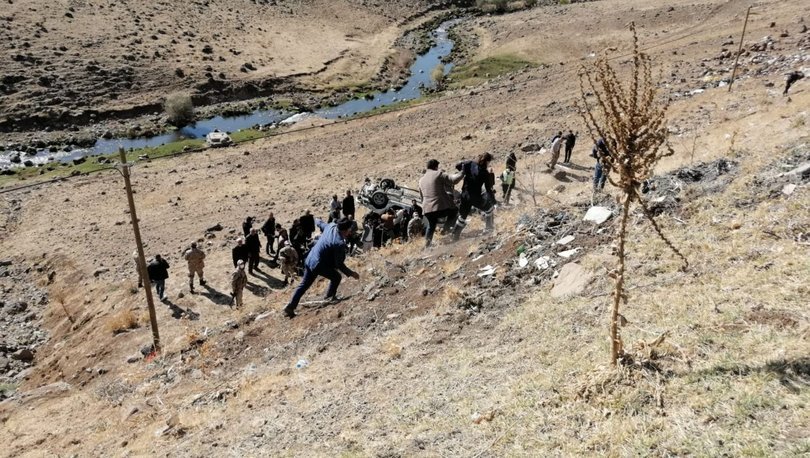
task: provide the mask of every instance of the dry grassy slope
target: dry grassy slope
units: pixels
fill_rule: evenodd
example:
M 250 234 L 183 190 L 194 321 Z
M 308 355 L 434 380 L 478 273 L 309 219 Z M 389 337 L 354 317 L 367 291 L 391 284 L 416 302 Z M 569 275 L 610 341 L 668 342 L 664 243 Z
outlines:
M 0 34 L 3 38 L 3 84 L 13 93 L 0 95 L 3 107 L 0 116 L 35 111 L 39 106 L 57 108 L 102 110 L 157 102 L 169 91 L 188 89 L 207 79 L 206 71 L 218 79 L 221 72 L 229 81 L 252 80 L 318 71 L 328 62 L 341 58 L 354 64 L 353 72 L 334 76 L 368 79 L 378 70 L 391 45 L 399 35 L 398 24 L 426 8 L 427 2 L 386 2 L 374 5 L 352 0 L 324 1 L 257 2 L 253 0 L 180 2 L 175 1 L 145 2 L 95 1 L 57 2 L 29 0 L 11 2 L 3 8 Z M 244 63 L 251 63 L 258 69 L 247 73 L 239 71 Z M 178 68 L 184 72 L 182 77 L 174 73 Z
M 491 455 L 582 454 L 806 454 L 808 433 L 806 349 L 808 336 L 806 247 L 792 238 L 807 225 L 807 187 L 801 187 L 789 198 L 758 200 L 742 211 L 738 202 L 752 199 L 751 177 L 794 145 L 806 143 L 808 90 L 800 83 L 790 103 L 762 83 L 782 81 L 779 74 L 752 77 L 750 65 L 732 94 L 721 88 L 674 101 L 670 116 L 685 135 L 674 142 L 680 154 L 661 165 L 662 172 L 687 163 L 691 135 L 698 135 L 697 161 L 735 154 L 742 163 L 741 175 L 722 193 L 689 199 L 677 219 L 661 218 L 668 232 L 690 258 L 694 268 L 685 275 L 644 224 L 634 233 L 631 260 L 634 273 L 625 342 L 650 341 L 664 331 L 670 332 L 660 363 L 665 372 L 633 372 L 587 399 L 577 398 L 580 387 L 596 388 L 607 373 L 599 368 L 607 360 L 605 270 L 611 263 L 608 246 L 588 253 L 581 262 L 598 275 L 584 297 L 552 301 L 542 284 L 534 299 L 467 317 L 444 298 L 471 278 L 465 255 L 478 244 L 472 239 L 433 254 L 426 260 L 410 249 L 356 260 L 365 278 L 358 284 L 347 279 L 343 290 L 354 293 L 381 276 L 398 272 L 382 259 L 422 266 L 407 271 L 406 289 L 368 303 L 363 296 L 289 323 L 276 315 L 231 331 L 225 321 L 240 321 L 252 310 L 277 309 L 289 295 L 257 280 L 244 311 L 231 311 L 202 296 L 176 298 L 185 283 L 178 250 L 217 221 L 235 229 L 246 214 L 262 214 L 270 207 L 286 221 L 310 205 L 322 212 L 331 193 L 357 184 L 366 176 L 392 175 L 402 182 L 414 182 L 426 157 L 434 156 L 445 162 L 491 149 L 502 151 L 576 121 L 569 106 L 577 84 L 556 68 L 520 74 L 505 87 L 369 119 L 292 134 L 237 148 L 140 165 L 135 171 L 142 226 L 152 252 L 165 252 L 174 265 L 168 291 L 174 303 L 200 313 L 199 321 L 173 320 L 165 308 L 158 309 L 168 357 L 151 364 L 126 365 L 125 358 L 150 339 L 147 328 L 113 337 L 108 326 L 142 301 L 128 292 L 132 279 L 128 230 L 119 179 L 114 175 L 78 179 L 21 193 L 22 208 L 14 212 L 12 230 L 0 236 L 0 251 L 21 263 L 32 263 L 43 254 L 57 273 L 51 294 L 62 291 L 79 324 L 73 330 L 57 303 L 50 305 L 43 322 L 55 337 L 37 353 L 38 366 L 20 391 L 63 379 L 73 386 L 69 393 L 42 394 L 2 404 L 2 438 L 10 455 L 68 452 L 196 455 L 228 448 L 240 454 L 324 455 L 437 454 Z M 724 16 L 711 17 L 694 38 L 655 48 L 655 58 L 669 63 L 673 50 L 686 53 L 677 72 L 677 91 L 696 87 L 699 56 L 717 55 L 729 31 L 720 25 L 740 13 L 725 2 L 704 2 L 708 6 L 724 5 Z M 229 254 L 221 232 L 209 247 L 208 273 L 212 287 L 226 291 Z M 798 2 L 780 2 L 752 24 L 752 36 L 764 35 L 771 20 L 794 33 Z M 562 183 L 545 174 L 540 188 L 565 187 L 555 198 L 565 204 L 589 199 L 586 169 Z M 491 28 L 532 18 L 549 24 L 548 9 L 497 18 Z M 609 2 L 623 17 L 641 22 L 640 1 Z M 580 18 L 604 16 L 603 5 L 572 5 Z M 184 433 L 154 436 L 176 412 Z M 510 235 L 517 214 L 506 214 L 498 237 Z M 586 141 L 575 151 L 575 163 L 589 166 Z M 472 423 L 473 413 L 495 412 L 492 421 Z M 303 372 L 291 368 L 300 356 L 313 363 Z M 199 349 L 188 344 L 206 332 L 212 335 Z M 96 279 L 90 274 L 102 264 L 113 271 Z M 443 277 L 461 268 L 466 273 L 446 282 Z M 774 54 L 793 52 L 795 45 L 789 42 Z M 558 105 L 542 109 L 552 97 L 559 97 Z M 619 47 L 627 37 L 623 32 L 613 43 Z M 790 316 L 788 325 L 771 317 Z

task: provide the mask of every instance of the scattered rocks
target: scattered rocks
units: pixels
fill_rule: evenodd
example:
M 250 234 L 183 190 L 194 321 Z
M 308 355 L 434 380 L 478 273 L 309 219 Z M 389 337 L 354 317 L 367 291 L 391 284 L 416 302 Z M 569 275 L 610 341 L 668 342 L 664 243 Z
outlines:
M 612 212 L 609 208 L 596 206 L 590 208 L 586 213 L 583 220 L 592 222 L 598 225 L 601 225 L 613 216 Z
M 21 349 L 11 354 L 11 358 L 15 360 L 26 362 L 30 362 L 34 360 L 34 354 L 31 350 L 26 348 L 27 349 Z
M 97 278 L 98 277 L 108 272 L 109 272 L 109 268 L 98 268 L 93 272 L 93 276 Z
M 574 263 L 568 263 L 562 267 L 559 275 L 554 281 L 554 286 L 551 291 L 551 297 L 558 298 L 573 296 L 581 294 L 590 281 L 592 276 L 581 265 Z

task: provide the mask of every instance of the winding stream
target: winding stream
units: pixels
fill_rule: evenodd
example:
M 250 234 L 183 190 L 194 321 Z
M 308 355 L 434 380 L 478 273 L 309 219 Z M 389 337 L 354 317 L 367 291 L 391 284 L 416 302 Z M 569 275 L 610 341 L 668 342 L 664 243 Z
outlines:
M 257 125 L 292 124 L 307 116 L 334 119 L 366 113 L 391 104 L 415 99 L 421 96 L 424 89 L 433 87 L 435 83 L 431 77 L 431 73 L 439 64 L 444 65 L 444 73 L 447 74 L 453 67 L 452 63 L 444 64 L 442 60 L 451 53 L 455 43 L 448 36 L 449 29 L 459 21 L 452 20 L 442 23 L 432 34 L 435 43 L 426 53 L 418 56 L 410 68 L 410 76 L 403 88 L 373 93 L 367 98 L 350 100 L 335 106 L 319 109 L 312 113 L 294 114 L 288 111 L 272 109 L 255 111 L 250 114 L 224 117 L 220 116 L 200 121 L 172 132 L 151 137 L 98 139 L 93 147 L 76 149 L 69 151 L 51 152 L 47 149 L 38 150 L 35 155 L 9 151 L 0 154 L 0 169 L 23 167 L 25 161 L 31 161 L 34 165 L 45 164 L 51 162 L 68 162 L 81 157 L 115 153 L 119 147 L 134 149 L 159 146 L 180 140 L 202 138 L 215 129 L 231 132 L 250 128 Z M 18 153 L 22 163 L 12 163 L 11 158 Z

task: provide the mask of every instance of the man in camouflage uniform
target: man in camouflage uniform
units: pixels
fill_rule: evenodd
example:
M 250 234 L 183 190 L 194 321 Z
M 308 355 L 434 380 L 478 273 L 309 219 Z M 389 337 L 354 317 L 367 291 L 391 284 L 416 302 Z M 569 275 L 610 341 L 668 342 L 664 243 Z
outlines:
M 232 288 L 231 299 L 231 304 L 236 304 L 236 307 L 242 307 L 243 303 L 243 291 L 247 283 L 247 275 L 245 271 L 245 262 L 241 259 L 237 261 L 236 267 L 232 273 L 231 284 Z
M 298 253 L 288 242 L 284 242 L 283 247 L 280 249 L 281 271 L 284 276 L 284 282 L 287 284 L 294 282 L 297 276 L 297 270 L 299 262 Z
M 184 254 L 184 258 L 188 263 L 190 292 L 194 294 L 194 289 L 193 282 L 195 274 L 198 276 L 200 285 L 202 286 L 206 285 L 204 278 L 204 265 L 205 253 L 198 249 L 196 242 L 193 242 L 188 250 Z

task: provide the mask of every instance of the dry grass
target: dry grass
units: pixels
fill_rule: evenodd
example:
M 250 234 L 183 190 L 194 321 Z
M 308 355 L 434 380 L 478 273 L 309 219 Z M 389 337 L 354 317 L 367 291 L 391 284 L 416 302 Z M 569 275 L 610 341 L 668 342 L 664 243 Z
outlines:
M 110 318 L 107 323 L 107 327 L 113 334 L 117 334 L 139 328 L 141 325 L 142 319 L 135 311 L 127 309 L 129 310 L 123 310 L 117 313 Z
M 445 277 L 451 276 L 458 272 L 458 271 L 464 264 L 464 260 L 457 258 L 450 258 L 441 265 L 441 271 Z
M 450 308 L 454 307 L 462 300 L 463 296 L 463 291 L 455 285 L 448 284 L 442 288 L 441 298 L 439 301 L 439 305 L 443 308 Z

